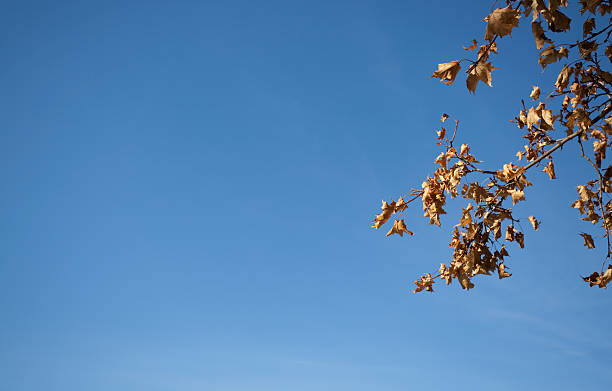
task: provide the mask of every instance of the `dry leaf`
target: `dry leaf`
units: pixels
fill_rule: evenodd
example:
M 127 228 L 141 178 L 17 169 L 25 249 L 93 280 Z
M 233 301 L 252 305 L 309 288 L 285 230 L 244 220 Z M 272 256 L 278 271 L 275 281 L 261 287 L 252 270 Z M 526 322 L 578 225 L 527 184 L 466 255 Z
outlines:
M 498 266 L 498 273 L 499 279 L 501 279 L 506 278 L 511 276 L 511 274 L 506 271 L 506 266 L 502 263 L 501 262 Z
M 474 38 L 472 41 L 472 44 L 468 47 L 464 47 L 466 46 L 462 47 L 467 51 L 475 50 L 477 46 L 477 42 Z
M 551 159 L 546 166 L 542 171 L 546 173 L 550 178 L 551 180 L 556 178 L 553 161 Z
M 387 232 L 386 236 L 389 236 L 393 234 L 399 234 L 402 238 L 404 233 L 406 233 L 409 235 L 413 235 L 413 232 L 409 231 L 406 226 L 403 218 L 402 220 L 395 220 L 395 221 L 392 228 Z
M 479 62 L 470 72 L 468 76 L 466 81 L 467 87 L 470 92 L 475 93 L 476 86 L 479 80 L 491 86 L 492 86 L 492 82 L 491 71 L 497 69 L 489 62 L 485 63 Z
M 532 98 L 532 100 L 535 100 L 539 99 L 540 93 L 540 88 L 537 86 L 533 86 L 533 89 L 530 95 L 530 98 Z
M 447 85 L 451 85 L 454 81 L 457 74 L 461 68 L 458 61 L 454 61 L 446 63 L 438 64 L 438 70 L 433 73 L 432 78 L 438 78 Z
M 586 233 L 581 233 L 580 236 L 582 236 L 584 240 L 584 246 L 585 246 L 591 249 L 595 248 L 594 242 L 592 236 Z
M 539 22 L 532 22 L 532 31 L 535 41 L 537 50 L 538 49 L 542 49 L 544 45 L 544 43 L 551 43 L 552 41 L 548 38 L 545 35 L 544 31 L 541 26 Z
M 491 41 L 497 34 L 501 37 L 510 34 L 513 28 L 518 26 L 519 22 L 519 12 L 510 7 L 507 7 L 502 9 L 498 8 L 485 18 L 483 20 L 488 23 L 486 30 L 485 39 Z
M 533 227 L 536 232 L 539 228 L 539 225 L 542 223 L 538 221 L 537 220 L 534 216 L 529 216 L 529 220 Z
M 513 204 L 514 206 L 518 201 L 523 200 L 525 200 L 523 191 L 511 189 L 512 190 L 508 190 L 508 193 L 511 195 Z

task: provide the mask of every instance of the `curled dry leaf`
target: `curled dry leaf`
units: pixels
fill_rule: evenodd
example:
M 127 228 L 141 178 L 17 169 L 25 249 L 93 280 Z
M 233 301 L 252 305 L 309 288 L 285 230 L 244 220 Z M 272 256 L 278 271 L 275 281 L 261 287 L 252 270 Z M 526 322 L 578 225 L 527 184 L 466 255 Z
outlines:
M 532 93 L 531 91 L 530 97 L 533 100 L 538 100 L 540 95 L 540 88 L 537 86 L 533 86 Z
M 536 229 L 536 232 L 539 228 L 539 226 L 541 223 L 533 216 L 529 216 L 529 220 L 535 231 Z
M 387 232 L 386 236 L 389 236 L 393 234 L 399 234 L 402 238 L 404 233 L 406 233 L 409 235 L 413 235 L 413 232 L 407 230 L 406 223 L 405 225 L 404 219 L 400 219 L 402 220 L 395 220 L 395 221 L 392 228 Z
M 473 39 L 472 42 L 472 44 L 468 47 L 464 47 L 466 46 L 462 47 L 467 51 L 475 50 L 477 47 L 477 40 Z
M 510 190 L 508 190 L 508 192 L 511 196 L 513 205 L 514 205 L 519 202 L 517 201 L 525 200 L 524 196 L 524 192 L 520 190 L 512 189 Z
M 551 43 L 552 41 L 547 37 L 545 35 L 544 31 L 541 26 L 539 22 L 532 22 L 532 32 L 535 40 L 536 48 L 538 49 L 542 49 L 544 45 L 544 43 Z
M 612 265 L 608 265 L 608 269 L 601 275 L 597 272 L 592 273 L 589 277 L 583 277 L 584 281 L 589 283 L 590 288 L 595 285 L 599 286 L 601 288 L 607 289 L 607 284 L 612 281 Z
M 564 47 L 556 48 L 555 45 L 550 45 L 539 53 L 539 59 L 538 63 L 542 66 L 543 69 L 548 65 L 560 60 L 564 57 L 568 58 L 568 50 Z
M 382 212 L 375 217 L 372 227 L 377 229 L 381 226 L 387 222 L 387 221 L 395 211 L 396 204 L 393 200 L 390 204 L 385 201 L 382 201 L 382 207 L 381 205 Z
M 503 264 L 505 263 L 502 263 L 498 264 L 498 273 L 499 279 L 510 277 L 513 274 L 511 274 L 505 270 L 506 268 L 507 267 Z
M 556 178 L 554 167 L 552 160 L 551 161 L 550 160 L 542 171 L 544 172 L 549 176 L 551 180 Z
M 446 63 L 438 64 L 438 70 L 433 73 L 432 78 L 438 78 L 447 85 L 451 85 L 454 81 L 458 73 L 461 68 L 458 61 L 453 61 Z
M 585 233 L 581 233 L 580 236 L 582 236 L 584 240 L 584 246 L 591 249 L 594 249 L 595 247 L 593 239 L 590 234 Z

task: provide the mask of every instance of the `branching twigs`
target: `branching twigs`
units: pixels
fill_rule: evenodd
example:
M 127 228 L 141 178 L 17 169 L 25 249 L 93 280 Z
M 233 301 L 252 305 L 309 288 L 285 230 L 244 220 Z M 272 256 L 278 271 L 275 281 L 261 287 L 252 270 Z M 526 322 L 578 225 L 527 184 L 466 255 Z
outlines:
M 473 287 L 471 277 L 496 271 L 500 279 L 510 276 L 503 260 L 508 254 L 504 244 L 498 247 L 499 241 L 515 242 L 524 248 L 524 237 L 522 225 L 512 214 L 512 206 L 524 200 L 525 188 L 531 185 L 524 173 L 549 158 L 544 170 L 552 180 L 556 178 L 552 155 L 571 140 L 577 139 L 581 154 L 597 172 L 598 181 L 591 180 L 577 188 L 580 197 L 572 206 L 587 215 L 582 219 L 596 223 L 601 219 L 607 242 L 607 255 L 600 273 L 594 273 L 584 279 L 592 286 L 605 287 L 612 279 L 612 265 L 604 272 L 605 263 L 612 255 L 611 243 L 612 201 L 604 204 L 604 192 L 612 192 L 612 165 L 604 170 L 601 165 L 609 147 L 608 136 L 612 135 L 612 119 L 609 115 L 612 110 L 612 74 L 602 69 L 601 58 L 612 60 L 612 45 L 604 47 L 612 32 L 612 25 L 605 15 L 612 12 L 610 1 L 593 0 L 582 2 L 582 12 L 590 13 L 575 44 L 557 44 L 545 34 L 540 17 L 546 22 L 548 31 L 553 33 L 570 31 L 570 19 L 559 10 L 564 7 L 563 2 L 554 2 L 528 1 L 506 0 L 506 8 L 493 9 L 485 19 L 487 26 L 483 45 L 479 47 L 477 57 L 467 69 L 467 89 L 474 93 L 479 82 L 492 85 L 491 71 L 496 69 L 489 61 L 491 52 L 497 53 L 497 41 L 510 33 L 518 25 L 521 12 L 526 17 L 533 13 L 532 31 L 537 46 L 540 50 L 538 63 L 544 68 L 550 64 L 567 59 L 555 82 L 553 91 L 535 107 L 524 107 L 514 121 L 520 129 L 527 129 L 525 149 L 517 152 L 518 160 L 526 159 L 526 164 L 522 166 L 510 163 L 495 171 L 481 168 L 478 161 L 471 153 L 468 145 L 454 146 L 458 125 L 456 120 L 453 135 L 445 138 L 446 132 L 444 128 L 438 132 L 438 145 L 445 144 L 445 150 L 434 161 L 438 165 L 434 173 L 423 182 L 421 190 L 412 189 L 406 202 L 402 197 L 397 201 L 383 202 L 382 212 L 373 220 L 376 229 L 396 213 L 402 214 L 411 202 L 420 199 L 430 224 L 440 225 L 440 216 L 445 213 L 447 195 L 468 200 L 467 206 L 463 209 L 459 223 L 455 226 L 449 247 L 454 248 L 451 261 L 440 266 L 439 272 L 426 274 L 416 281 L 416 291 L 433 291 L 432 285 L 438 277 L 448 284 L 455 278 L 465 290 Z M 432 77 L 439 79 L 447 85 L 453 84 L 463 59 L 440 64 Z M 408 232 L 403 220 L 395 220 L 394 227 L 388 234 Z M 593 143 L 594 160 L 584 151 L 583 142 L 590 139 Z M 551 110 L 545 106 L 555 104 L 556 98 L 564 98 L 557 116 Z M 593 238 L 588 234 L 582 233 L 586 247 L 595 248 Z M 467 181 L 467 174 L 483 174 L 487 176 L 481 180 Z M 541 93 L 540 88 L 535 86 L 529 98 L 537 101 Z M 604 27 L 594 32 L 599 13 L 605 21 Z M 566 136 L 559 138 L 553 137 L 553 131 L 565 128 Z M 536 231 L 540 223 L 534 216 L 529 216 L 529 221 Z M 464 49 L 470 51 L 476 49 L 479 42 L 473 39 L 473 44 Z M 570 53 L 579 55 L 569 60 Z M 442 123 L 449 115 L 443 114 Z

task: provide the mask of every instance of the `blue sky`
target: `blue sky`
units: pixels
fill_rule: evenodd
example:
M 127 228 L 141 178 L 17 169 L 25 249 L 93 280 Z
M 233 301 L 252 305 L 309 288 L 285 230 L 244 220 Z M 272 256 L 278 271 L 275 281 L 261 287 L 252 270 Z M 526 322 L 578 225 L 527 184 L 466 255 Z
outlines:
M 441 113 L 447 112 L 462 121 L 458 141 L 470 143 L 473 153 L 493 167 L 510 160 L 521 146 L 520 131 L 509 122 L 534 85 L 556 77 L 554 65 L 542 73 L 529 28 L 523 28 L 500 41 L 492 88 L 480 85 L 475 96 L 469 95 L 461 80 L 450 88 L 429 77 L 438 63 L 466 57 L 461 47 L 485 32 L 482 20 L 491 6 L 480 2 L 268 1 L 22 2 L 5 3 L 0 18 L 2 61 L 0 105 L 0 201 L 4 207 L 0 227 L 0 358 L 1 390 L 148 390 L 264 391 L 453 389 L 544 390 L 609 389 L 611 295 L 585 285 L 578 277 L 599 268 L 602 250 L 584 250 L 578 232 L 594 232 L 569 208 L 588 166 L 573 160 L 577 146 L 569 144 L 556 160 L 557 181 L 535 172 L 529 176 L 535 184 L 518 216 L 535 215 L 544 222 L 539 232 L 526 229 L 526 250 L 511 248 L 511 279 L 478 279 L 476 289 L 466 293 L 457 286 L 437 287 L 436 294 L 411 294 L 413 279 L 448 260 L 452 216 L 444 216 L 442 229 L 428 225 L 417 204 L 408 214 L 412 238 L 387 237 L 369 227 L 382 199 L 398 198 L 430 173 L 439 150 L 433 142 Z

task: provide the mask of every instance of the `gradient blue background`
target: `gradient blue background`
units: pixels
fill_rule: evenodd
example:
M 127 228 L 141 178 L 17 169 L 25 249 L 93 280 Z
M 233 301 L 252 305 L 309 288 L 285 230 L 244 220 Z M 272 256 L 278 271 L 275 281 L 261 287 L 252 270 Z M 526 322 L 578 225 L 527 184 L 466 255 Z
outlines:
M 427 225 L 418 204 L 407 213 L 414 238 L 387 237 L 369 227 L 382 199 L 398 198 L 432 172 L 439 149 L 433 144 L 441 113 L 448 112 L 462 121 L 458 141 L 470 143 L 474 154 L 493 168 L 513 158 L 521 143 L 521 132 L 509 122 L 536 83 L 546 92 L 557 67 L 542 73 L 528 25 L 499 42 L 500 54 L 494 60 L 494 88 L 479 85 L 476 97 L 468 94 L 461 74 L 456 86 L 448 87 L 429 77 L 438 63 L 469 56 L 460 47 L 482 34 L 490 4 L 481 2 L 311 1 L 207 1 L 4 2 L 0 16 L 0 204 L 0 391 L 100 390 L 333 391 L 434 389 L 495 390 L 610 390 L 612 298 L 608 292 L 586 286 L 578 277 L 599 269 L 603 251 L 583 249 L 579 232 L 595 232 L 569 206 L 589 166 L 574 160 L 576 145 L 567 145 L 556 162 L 558 180 L 550 181 L 539 171 L 529 175 L 536 186 L 516 213 L 524 218 L 533 214 L 544 222 L 537 233 L 525 224 L 526 250 L 510 246 L 512 279 L 479 278 L 473 291 L 437 285 L 435 294 L 411 294 L 413 279 L 447 261 L 454 214 L 443 217 L 443 229 Z

